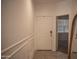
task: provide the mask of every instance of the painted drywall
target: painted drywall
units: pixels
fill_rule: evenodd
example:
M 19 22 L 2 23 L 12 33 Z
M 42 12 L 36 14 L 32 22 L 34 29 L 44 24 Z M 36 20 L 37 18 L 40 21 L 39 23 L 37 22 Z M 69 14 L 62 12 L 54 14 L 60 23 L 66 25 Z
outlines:
M 23 47 L 20 51 L 13 55 L 10 59 L 33 59 L 34 49 L 34 45 L 33 47 L 34 41 L 32 39 L 30 42 Z
M 70 14 L 71 7 L 70 3 L 71 4 L 70 0 L 62 0 L 64 1 L 57 2 L 56 5 L 56 16 L 68 14 Z
M 69 15 L 69 21 L 70 23 L 70 19 L 71 9 L 71 0 L 65 0 L 61 1 L 57 3 L 56 4 L 56 16 L 67 15 Z M 70 31 L 68 29 L 68 31 L 70 35 Z M 70 28 L 71 27 L 67 28 L 70 29 Z M 69 24 L 69 25 L 70 25 L 71 24 Z M 69 36 L 68 35 L 68 37 L 69 37 Z M 68 39 L 69 41 L 69 38 Z
M 69 39 L 68 43 L 69 41 L 68 45 L 70 44 L 70 39 L 71 27 L 73 19 L 77 12 L 77 1 L 75 0 L 65 0 L 61 1 L 57 3 L 56 4 L 56 16 L 63 15 L 67 15 L 68 13 L 69 17 L 69 36 L 67 37 L 69 37 L 68 41 Z M 72 46 L 73 50 L 72 48 L 72 51 L 76 51 L 77 49 L 76 50 L 77 46 Z M 73 45 L 76 45 L 76 43 L 73 43 Z M 75 42 L 76 42 L 76 41 L 75 40 Z M 70 46 L 68 46 L 68 47 L 69 47 Z
M 70 11 L 72 11 L 71 15 L 71 19 L 70 23 L 72 22 L 74 17 L 77 13 L 77 0 L 72 0 L 72 10 Z M 76 28 L 77 30 L 77 24 L 75 25 L 75 29 L 74 33 L 75 31 L 72 44 L 72 52 L 77 52 L 77 40 L 75 34 L 76 36 L 76 30 L 77 32 Z M 70 25 L 70 26 L 71 26 L 72 25 Z M 70 31 L 71 31 L 71 30 L 70 29 Z
M 35 11 L 34 9 L 35 13 L 35 19 L 36 21 L 36 16 L 53 16 L 53 22 L 52 23 L 53 27 L 52 32 L 53 30 L 52 44 L 52 50 L 55 51 L 56 51 L 56 16 L 65 15 L 69 15 L 69 39 L 67 40 L 70 40 L 70 35 L 71 27 L 72 19 L 76 12 L 76 1 L 74 0 L 63 0 L 55 2 L 51 0 L 52 1 L 49 0 L 49 2 L 45 2 L 48 0 L 44 1 L 46 0 L 40 2 L 39 0 L 37 1 L 35 0 L 35 4 L 34 2 L 35 6 L 34 5 Z M 37 42 L 36 39 L 37 41 L 36 35 L 37 31 L 36 33 L 37 28 L 35 26 L 35 47 L 37 50 L 37 45 L 36 42 Z M 72 14 L 73 14 L 73 15 L 72 16 Z M 36 24 L 35 23 L 35 25 L 36 25 Z
M 73 21 L 74 17 L 77 14 L 77 0 L 71 0 L 71 13 L 70 12 L 69 31 L 71 33 L 72 20 Z M 76 43 L 77 43 L 77 39 L 73 38 L 72 52 L 77 52 L 77 44 Z M 69 39 L 70 39 L 70 35 L 69 35 Z M 69 40 L 70 41 L 70 40 Z M 70 43 L 70 42 L 69 42 Z
M 51 50 L 55 51 L 56 50 L 55 47 L 55 32 L 56 34 L 55 29 L 54 23 L 55 25 L 55 19 L 54 21 L 55 17 L 52 16 L 56 13 L 54 13 L 55 9 L 54 11 L 55 6 L 53 4 L 55 3 L 48 1 L 50 2 L 45 2 L 45 1 L 41 3 L 39 2 L 35 2 L 34 5 L 35 3 L 34 7 L 35 15 L 35 48 L 37 51 L 38 47 L 37 43 L 38 45 L 37 41 L 38 39 L 36 35 L 37 35 L 37 29 L 36 24 L 37 26 L 36 22 L 37 18 L 36 17 L 40 16 L 43 17 L 41 16 L 50 17 L 51 15 L 52 19 L 52 26 L 53 24 L 52 29 L 53 33 L 52 34 L 52 42 L 51 46 L 52 44 L 52 49 Z
M 1 19 L 1 45 L 3 46 L 1 48 L 2 48 L 2 50 L 20 41 L 21 40 L 28 36 L 29 34 L 33 33 L 34 30 L 33 30 L 33 13 L 35 12 L 33 11 L 33 3 L 32 0 L 2 0 L 1 4 L 2 3 L 2 7 L 1 7 L 2 10 L 1 10 L 1 14 L 2 16 L 1 17 L 3 18 Z M 27 54 L 26 53 L 28 53 L 26 51 L 28 49 L 25 47 L 22 49 L 22 52 L 20 53 L 20 54 L 17 54 L 17 57 L 13 59 L 17 59 L 17 57 L 21 56 L 21 58 L 18 58 L 18 59 L 28 59 L 28 58 L 24 58 L 23 56 L 20 55 L 26 55 L 27 56 Z M 31 44 L 30 47 L 32 47 L 33 50 L 34 47 L 33 47 L 33 44 L 30 43 L 28 43 Z M 21 53 L 26 52 L 25 54 L 21 54 Z M 31 51 L 31 50 L 30 50 Z

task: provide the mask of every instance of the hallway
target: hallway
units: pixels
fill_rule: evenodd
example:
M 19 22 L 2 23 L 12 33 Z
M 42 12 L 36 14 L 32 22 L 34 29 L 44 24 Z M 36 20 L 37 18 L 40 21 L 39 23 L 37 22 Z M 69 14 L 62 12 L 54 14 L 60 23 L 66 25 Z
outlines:
M 68 54 L 67 54 L 70 41 L 71 26 L 73 19 L 73 18 L 76 13 L 76 4 L 77 4 L 76 0 L 1 0 L 1 59 L 68 59 Z M 76 54 L 72 56 L 78 55 L 77 54 L 76 40 L 74 40 L 74 43 L 72 48 L 74 49 L 71 51 L 75 53 Z M 62 17 L 60 16 L 65 16 L 68 15 L 68 18 Z M 57 28 L 57 23 L 58 23 L 59 21 L 59 24 Z M 61 52 L 63 51 L 67 53 L 65 53 Z M 59 19 L 56 18 L 59 17 Z M 69 19 L 68 20 L 68 21 L 65 20 Z M 58 33 L 59 31 L 61 33 Z M 63 49 L 60 48 L 63 47 Z M 76 58 L 77 57 L 73 58 L 76 59 Z M 67 36 L 66 34 L 67 32 Z M 63 34 L 63 38 L 62 36 Z M 74 37 L 73 39 L 75 39 Z M 58 40 L 59 38 L 60 40 Z M 60 43 L 58 42 L 60 41 Z M 59 51 L 58 49 L 59 47 Z M 58 22 L 57 21 L 58 19 Z M 57 31 L 58 29 L 58 32 Z M 66 39 L 68 40 L 65 40 Z

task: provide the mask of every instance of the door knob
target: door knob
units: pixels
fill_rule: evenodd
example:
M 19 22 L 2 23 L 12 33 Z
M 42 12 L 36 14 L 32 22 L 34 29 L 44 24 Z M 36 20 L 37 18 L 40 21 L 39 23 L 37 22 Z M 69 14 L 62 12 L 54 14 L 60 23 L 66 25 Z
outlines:
M 50 30 L 50 33 L 52 33 L 52 30 Z
M 50 30 L 50 35 L 52 38 L 52 30 Z

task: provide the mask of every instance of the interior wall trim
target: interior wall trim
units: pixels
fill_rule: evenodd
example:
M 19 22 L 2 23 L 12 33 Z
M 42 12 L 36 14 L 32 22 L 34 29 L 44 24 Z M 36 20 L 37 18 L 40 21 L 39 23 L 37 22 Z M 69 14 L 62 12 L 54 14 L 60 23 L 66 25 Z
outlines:
M 32 33 L 26 37 L 18 42 L 2 50 L 1 53 L 4 53 L 16 46 L 20 44 L 24 41 L 26 40 L 29 41 L 27 39 L 31 38 L 33 35 L 33 33 Z
M 11 55 L 5 56 L 7 59 L 9 59 L 19 51 L 27 44 L 34 38 L 32 38 L 30 39 L 23 44 L 17 49 L 10 54 Z
M 19 48 L 15 50 L 9 55 L 2 55 L 1 58 L 9 59 L 19 51 L 26 45 L 33 39 L 33 33 L 29 35 L 25 38 L 26 39 L 21 40 L 18 42 L 9 47 L 2 51 L 4 52 L 2 53 L 6 52 L 14 47 L 18 45 L 27 39 L 29 39 L 24 43 L 19 47 Z

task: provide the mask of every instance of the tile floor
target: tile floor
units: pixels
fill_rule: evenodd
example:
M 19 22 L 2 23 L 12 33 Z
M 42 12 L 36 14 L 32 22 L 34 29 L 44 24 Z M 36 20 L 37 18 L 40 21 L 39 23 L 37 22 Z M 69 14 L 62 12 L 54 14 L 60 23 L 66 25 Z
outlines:
M 47 51 L 35 51 L 34 58 L 32 59 L 68 59 L 67 56 L 67 54 L 60 52 Z
M 73 52 L 71 56 L 72 56 L 71 59 L 77 59 L 77 53 L 75 53 Z

